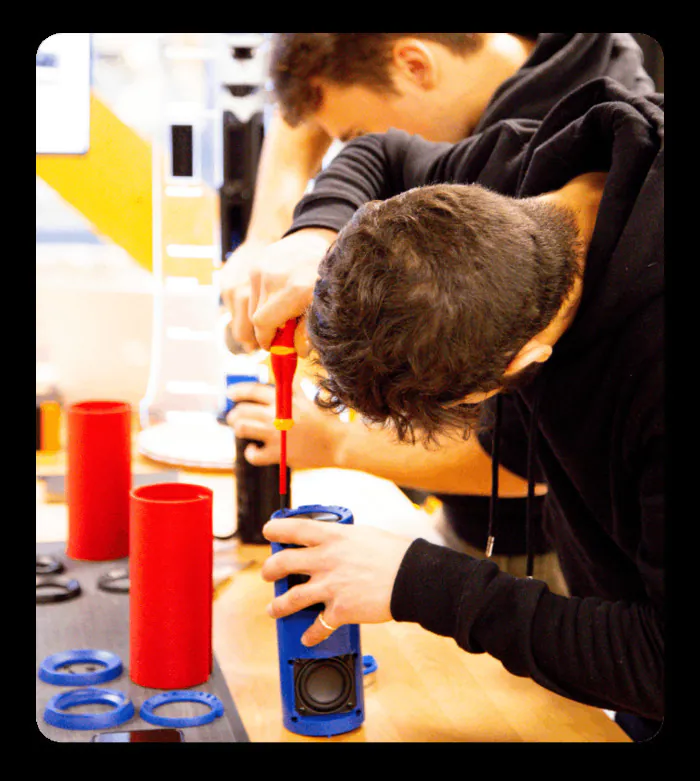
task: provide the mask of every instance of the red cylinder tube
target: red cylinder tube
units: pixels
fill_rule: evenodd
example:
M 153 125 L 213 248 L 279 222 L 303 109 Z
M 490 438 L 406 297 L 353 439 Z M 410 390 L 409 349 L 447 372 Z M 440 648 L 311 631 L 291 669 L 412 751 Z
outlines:
M 68 529 L 67 556 L 78 560 L 95 561 L 116 560 L 129 554 L 129 493 L 131 486 L 131 409 L 129 404 L 121 401 L 92 400 L 71 404 L 67 410 L 67 451 L 66 496 L 68 508 Z
M 180 689 L 202 684 L 208 680 L 213 666 L 212 637 L 213 571 L 213 493 L 207 487 L 182 483 L 162 483 L 135 488 L 131 493 L 130 546 L 130 676 L 137 685 L 159 689 Z

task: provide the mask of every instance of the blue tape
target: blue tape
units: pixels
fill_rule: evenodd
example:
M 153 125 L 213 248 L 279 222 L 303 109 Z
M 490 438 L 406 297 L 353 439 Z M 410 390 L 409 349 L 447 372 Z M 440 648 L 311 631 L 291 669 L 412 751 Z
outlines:
M 175 690 L 156 695 L 145 701 L 140 708 L 140 716 L 144 721 L 157 726 L 181 728 L 199 726 L 210 723 L 216 718 L 223 716 L 224 708 L 220 699 L 215 695 L 205 692 L 182 690 Z M 197 702 L 209 706 L 209 711 L 194 717 L 170 717 L 160 716 L 154 713 L 155 709 L 165 704 L 174 702 Z
M 133 704 L 129 701 L 124 693 L 114 690 L 95 688 L 83 688 L 57 694 L 49 701 L 44 712 L 44 719 L 48 724 L 62 729 L 77 730 L 95 730 L 111 728 L 120 725 L 132 718 L 135 712 Z M 115 706 L 113 711 L 92 714 L 88 713 L 66 713 L 64 709 L 87 704 L 103 704 Z
M 93 649 L 77 649 L 54 654 L 44 659 L 39 670 L 39 678 L 46 683 L 62 686 L 90 686 L 107 682 L 116 678 L 121 674 L 123 666 L 119 657 L 108 651 Z M 60 671 L 60 668 L 73 663 L 91 663 L 100 665 L 101 669 L 90 672 L 80 673 L 73 673 L 69 671 Z

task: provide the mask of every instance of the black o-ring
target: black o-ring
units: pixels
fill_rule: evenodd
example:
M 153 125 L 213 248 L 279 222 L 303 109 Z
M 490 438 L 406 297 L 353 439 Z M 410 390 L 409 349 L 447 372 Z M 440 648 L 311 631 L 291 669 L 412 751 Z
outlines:
M 101 590 L 114 593 L 129 593 L 130 588 L 129 571 L 127 568 L 109 570 L 101 575 L 97 581 L 97 585 Z
M 36 575 L 45 575 L 58 574 L 64 571 L 64 565 L 55 556 L 49 555 L 42 555 L 36 554 Z
M 75 598 L 81 594 L 81 588 L 78 581 L 69 577 L 68 576 L 36 576 L 36 604 L 52 603 L 66 601 Z M 40 593 L 43 587 L 54 587 L 64 590 L 57 593 L 51 594 Z

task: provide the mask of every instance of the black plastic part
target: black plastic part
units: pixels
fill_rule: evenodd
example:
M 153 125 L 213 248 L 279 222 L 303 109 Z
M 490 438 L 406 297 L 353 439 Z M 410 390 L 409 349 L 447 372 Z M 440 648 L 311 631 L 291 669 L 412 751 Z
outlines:
M 227 257 L 243 240 L 246 234 L 251 214 L 258 166 L 264 135 L 263 111 L 256 112 L 244 123 L 230 111 L 225 111 L 223 117 L 223 183 L 220 189 L 221 243 L 222 262 L 226 262 Z M 234 85 L 228 88 L 233 93 L 250 91 L 251 85 Z
M 255 84 L 228 84 L 227 88 L 232 96 L 237 97 L 246 97 L 256 92 L 260 88 Z
M 251 465 L 245 458 L 244 453 L 247 446 L 251 444 L 262 444 L 253 440 L 236 438 L 236 464 L 235 468 L 237 507 L 237 536 L 240 542 L 248 544 L 270 544 L 262 535 L 262 527 L 279 508 L 280 499 L 279 486 L 279 465 L 273 465 L 260 467 Z M 291 472 L 287 467 L 287 486 L 290 486 Z M 287 492 L 287 504 L 291 504 L 291 492 Z
M 192 177 L 194 169 L 193 152 L 193 127 L 190 125 L 171 125 L 171 149 L 172 157 L 171 164 L 173 177 Z
M 64 565 L 55 556 L 47 555 L 42 555 L 36 554 L 36 575 L 46 575 L 59 574 L 64 571 Z
M 104 591 L 114 593 L 129 593 L 130 588 L 129 571 L 127 568 L 122 568 L 118 569 L 111 569 L 101 575 L 98 579 L 97 584 L 98 588 Z
M 77 580 L 64 576 L 49 575 L 49 576 L 36 576 L 36 604 L 44 604 L 62 602 L 75 598 L 81 594 L 81 587 Z M 42 590 L 47 588 L 57 588 L 61 590 L 56 593 L 46 593 Z

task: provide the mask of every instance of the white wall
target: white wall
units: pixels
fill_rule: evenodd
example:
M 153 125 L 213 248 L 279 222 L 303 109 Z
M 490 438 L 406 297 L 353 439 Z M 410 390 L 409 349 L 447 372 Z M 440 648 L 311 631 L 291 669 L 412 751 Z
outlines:
M 36 303 L 37 372 L 54 376 L 59 390 L 67 403 L 90 398 L 104 398 L 124 400 L 137 407 L 145 392 L 150 364 L 153 302 L 151 275 L 139 266 L 120 248 L 105 244 L 37 244 Z

